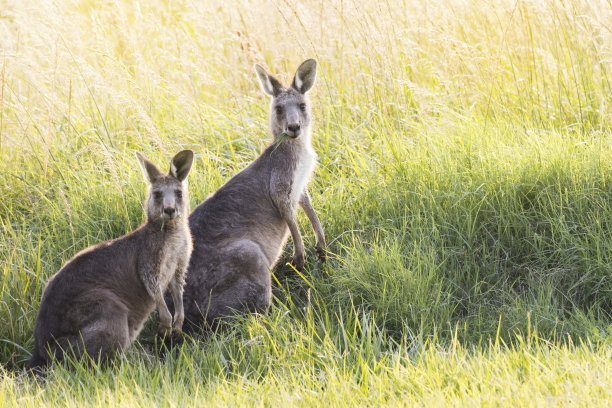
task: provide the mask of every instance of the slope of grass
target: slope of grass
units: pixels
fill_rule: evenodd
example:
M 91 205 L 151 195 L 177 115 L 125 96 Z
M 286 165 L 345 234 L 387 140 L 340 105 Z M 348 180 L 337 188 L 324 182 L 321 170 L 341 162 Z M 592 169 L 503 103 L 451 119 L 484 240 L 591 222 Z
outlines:
M 0 352 L 2 405 L 59 403 L 65 405 L 186 405 L 191 402 L 214 405 L 416 404 L 421 405 L 608 405 L 611 398 L 612 284 L 612 145 L 611 116 L 612 6 L 606 1 L 493 1 L 283 2 L 161 1 L 135 2 L 74 0 L 39 2 L 0 1 Z M 318 81 L 311 95 L 315 119 L 313 140 L 320 162 L 310 186 L 313 203 L 325 228 L 331 254 L 326 266 L 317 262 L 313 252 L 314 236 L 303 214 L 299 217 L 310 256 L 303 275 L 286 266 L 292 246 L 274 272 L 274 304 L 268 316 L 239 319 L 225 332 L 199 338 L 161 364 L 153 354 L 151 325 L 116 368 L 90 371 L 57 365 L 43 385 L 21 378 L 20 369 L 33 346 L 32 334 L 41 293 L 48 278 L 81 248 L 128 232 L 141 222 L 145 184 L 133 154 L 139 150 L 160 164 L 185 147 L 197 152 L 194 170 L 189 177 L 192 207 L 257 156 L 269 140 L 267 125 L 268 100 L 258 87 L 252 64 L 264 63 L 287 84 L 298 64 L 308 56 L 319 59 Z

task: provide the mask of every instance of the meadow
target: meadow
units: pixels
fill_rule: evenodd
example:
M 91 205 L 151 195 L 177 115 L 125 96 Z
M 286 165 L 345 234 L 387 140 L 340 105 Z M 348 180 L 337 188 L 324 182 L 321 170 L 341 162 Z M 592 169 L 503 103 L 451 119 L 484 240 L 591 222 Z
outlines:
M 444 0 L 328 1 L 240 0 L 234 1 L 0 0 L 0 406 L 384 406 L 610 406 L 612 399 L 612 6 L 609 0 Z M 258 62 L 288 84 L 299 62 L 312 57 L 319 61 L 317 82 L 310 95 L 313 107 L 313 141 L 319 164 L 309 187 L 313 203 L 325 230 L 330 253 L 327 264 L 316 260 L 314 235 L 303 212 L 299 218 L 307 249 L 307 264 L 302 274 L 290 268 L 291 239 L 273 275 L 274 302 L 267 316 L 239 316 L 222 331 L 192 338 L 164 360 L 158 359 L 154 342 L 155 315 L 128 353 L 111 367 L 92 369 L 68 362 L 53 365 L 43 383 L 24 377 L 23 366 L 33 348 L 32 334 L 41 295 L 48 278 L 82 248 L 129 232 L 142 222 L 146 184 L 133 152 L 139 151 L 161 164 L 182 149 L 193 149 L 197 156 L 189 180 L 192 208 L 257 156 L 271 140 L 267 126 L 269 101 L 260 89 L 253 67 Z

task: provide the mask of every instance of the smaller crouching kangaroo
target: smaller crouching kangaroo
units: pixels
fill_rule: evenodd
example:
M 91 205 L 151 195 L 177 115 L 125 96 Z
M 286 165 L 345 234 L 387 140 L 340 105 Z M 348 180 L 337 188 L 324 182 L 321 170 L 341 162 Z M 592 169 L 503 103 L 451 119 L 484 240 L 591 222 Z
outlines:
M 182 303 L 184 279 L 192 248 L 192 239 L 188 225 L 189 208 L 186 179 L 193 162 L 193 151 L 183 150 L 172 159 L 169 172 L 165 174 L 141 154 L 135 153 L 150 184 L 146 204 L 146 222 L 134 231 L 124 236 L 89 247 L 76 255 L 51 277 L 43 293 L 34 333 L 35 349 L 27 365 L 27 371 L 38 372 L 51 361 L 52 356 L 60 360 L 66 353 L 79 358 L 85 354 L 96 360 L 106 361 L 111 353 L 124 351 L 138 335 L 145 321 L 156 306 L 159 313 L 159 335 L 166 335 L 182 329 L 184 314 Z M 175 305 L 174 324 L 163 295 L 168 287 Z

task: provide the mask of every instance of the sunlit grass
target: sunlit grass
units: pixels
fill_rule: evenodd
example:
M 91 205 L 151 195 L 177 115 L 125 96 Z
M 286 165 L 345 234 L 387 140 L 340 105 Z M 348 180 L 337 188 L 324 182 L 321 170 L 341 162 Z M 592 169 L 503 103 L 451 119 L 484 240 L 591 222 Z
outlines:
M 612 6 L 607 1 L 461 1 L 313 2 L 59 1 L 27 2 L 0 0 L 0 363 L 2 371 L 0 404 L 126 405 L 382 405 L 608 405 L 611 397 L 612 285 L 612 134 L 611 130 Z M 80 249 L 131 230 L 141 222 L 145 184 L 133 153 L 138 150 L 160 163 L 185 147 L 196 151 L 195 167 L 189 178 L 192 207 L 257 156 L 270 139 L 267 128 L 268 101 L 257 83 L 252 64 L 263 63 L 287 84 L 298 64 L 310 56 L 319 60 L 318 80 L 312 94 L 315 148 L 320 162 L 310 187 L 313 202 L 325 229 L 331 253 L 328 265 L 319 265 L 313 251 L 314 237 L 304 216 L 299 216 L 309 256 L 302 276 L 285 266 L 292 244 L 274 274 L 274 304 L 268 316 L 237 321 L 228 330 L 186 345 L 179 356 L 160 363 L 151 348 L 152 326 L 115 368 L 100 371 L 54 365 L 46 383 L 37 385 L 21 376 L 21 368 L 33 347 L 32 334 L 40 297 L 47 279 Z
M 390 342 L 385 334 L 376 327 L 367 315 L 356 316 L 352 311 L 343 311 L 343 325 L 339 326 L 325 316 L 310 314 L 299 316 L 294 312 L 292 316 L 274 312 L 262 322 L 251 320 L 243 322 L 240 330 L 216 335 L 209 342 L 184 345 L 172 358 L 160 364 L 156 357 L 137 347 L 111 368 L 92 370 L 68 364 L 56 366 L 43 383 L 37 383 L 9 372 L 0 381 L 5 404 L 16 405 L 25 397 L 34 405 L 145 406 L 157 405 L 182 406 L 246 406 L 259 405 L 282 406 L 317 406 L 328 404 L 334 406 L 375 405 L 462 406 L 470 404 L 489 406 L 607 406 L 610 400 L 611 372 L 611 352 L 609 347 L 587 343 L 556 345 L 539 340 L 533 335 L 516 337 L 516 346 L 508 346 L 498 339 L 477 348 L 465 347 L 454 337 L 446 347 L 438 346 L 436 338 L 421 345 Z

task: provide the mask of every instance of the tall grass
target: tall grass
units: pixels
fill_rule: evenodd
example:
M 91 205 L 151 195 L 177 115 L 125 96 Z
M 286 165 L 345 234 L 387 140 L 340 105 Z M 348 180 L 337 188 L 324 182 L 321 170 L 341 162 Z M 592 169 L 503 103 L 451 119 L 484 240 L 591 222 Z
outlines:
M 29 2 L 0 0 L 0 358 L 4 404 L 13 405 L 30 394 L 34 405 L 59 401 L 65 405 L 142 405 L 169 399 L 178 405 L 194 401 L 213 404 L 392 404 L 400 402 L 430 405 L 441 395 L 441 404 L 604 404 L 609 398 L 612 285 L 612 134 L 611 130 L 612 6 L 608 1 L 404 1 L 368 2 L 346 1 L 137 1 L 133 2 L 77 0 Z M 196 150 L 196 163 L 189 180 L 193 207 L 254 158 L 270 140 L 267 128 L 268 101 L 256 82 L 252 64 L 264 63 L 287 84 L 299 62 L 310 56 L 319 60 L 318 81 L 312 93 L 315 147 L 320 164 L 310 186 L 313 203 L 323 223 L 331 252 L 328 264 L 319 264 L 311 251 L 303 275 L 284 265 L 292 248 L 274 272 L 274 304 L 268 316 L 240 319 L 226 332 L 202 338 L 162 364 L 151 353 L 151 329 L 115 368 L 100 373 L 54 365 L 48 385 L 33 385 L 18 374 L 33 345 L 32 333 L 41 293 L 48 278 L 80 249 L 134 229 L 141 221 L 145 185 L 132 152 L 139 150 L 160 163 L 184 147 Z M 299 216 L 307 247 L 313 248 L 314 237 L 304 216 Z

